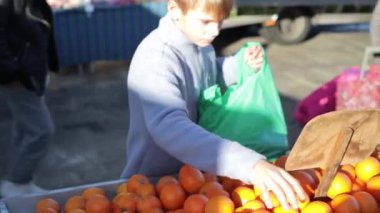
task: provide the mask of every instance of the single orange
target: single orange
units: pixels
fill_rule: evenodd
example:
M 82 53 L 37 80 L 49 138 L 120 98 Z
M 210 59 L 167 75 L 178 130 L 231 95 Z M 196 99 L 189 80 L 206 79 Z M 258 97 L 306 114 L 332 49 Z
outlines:
M 210 181 L 212 182 L 207 182 L 201 186 L 200 191 L 199 189 L 199 194 L 202 194 L 208 197 L 208 194 L 210 190 L 214 189 L 218 189 L 223 190 L 223 186 L 218 182 L 216 182 Z
M 280 205 L 280 201 L 277 198 L 275 194 L 271 191 L 269 191 L 269 197 L 272 204 L 274 208 Z M 258 187 L 254 187 L 254 191 L 256 195 L 258 195 L 256 199 L 260 199 L 264 204 L 263 196 L 259 188 Z M 303 206 L 308 203 L 309 203 L 310 200 L 308 194 L 305 201 L 300 201 L 299 198 L 297 198 L 300 206 L 302 207 Z
M 245 213 L 271 213 L 271 211 L 264 209 L 257 209 L 259 210 L 255 210 L 251 212 L 242 212 Z
M 112 205 L 110 201 L 104 195 L 96 194 L 88 198 L 87 202 L 86 200 L 86 205 L 85 207 L 86 213 L 111 213 L 112 209 Z
M 154 185 L 150 183 L 146 183 L 148 184 L 143 184 L 138 187 L 136 191 L 136 194 L 142 197 L 144 197 L 150 195 L 156 195 L 156 191 Z
M 288 157 L 288 155 L 283 155 L 279 157 L 272 163 L 278 167 L 285 169 L 285 165 Z
M 297 209 L 289 208 L 291 209 L 285 210 L 282 206 L 278 206 L 273 209 L 273 213 L 298 213 L 301 212 Z
M 233 179 L 233 183 L 234 189 L 241 186 L 244 186 L 253 188 L 253 186 L 245 183 L 242 181 L 237 179 Z
M 224 181 L 225 180 L 230 179 L 232 179 L 226 176 L 217 176 L 218 178 L 218 182 L 220 182 L 220 183 Z
M 256 200 L 251 200 L 245 203 L 243 206 L 242 206 L 238 208 L 245 209 L 249 209 L 253 210 L 264 209 L 266 208 L 264 202 L 258 199 L 254 199 Z
M 137 204 L 140 198 L 137 194 L 133 193 L 119 193 L 121 194 L 117 194 L 116 196 L 112 201 L 113 206 L 116 212 L 116 209 L 120 211 L 117 212 L 122 212 L 126 211 L 129 212 L 133 212 L 137 211 Z
M 138 187 L 141 185 L 149 183 L 149 180 L 145 175 L 141 174 L 134 174 L 128 179 L 127 184 L 127 191 L 131 193 L 135 193 L 136 192 Z
M 164 211 L 160 208 L 156 208 L 158 207 L 154 208 L 149 208 L 145 209 L 139 213 L 164 213 Z
M 234 213 L 251 213 L 255 212 L 255 210 L 249 209 L 244 209 L 241 207 L 239 207 L 235 209 Z
M 249 201 L 253 200 L 257 197 L 254 192 L 253 189 L 243 186 L 239 186 L 233 190 L 231 194 L 231 198 L 235 205 L 235 207 L 239 207 L 243 205 Z
M 163 176 L 160 178 L 159 179 L 156 184 L 156 189 L 157 195 L 159 195 L 161 190 L 165 184 L 172 183 L 179 184 L 177 179 L 172 176 L 167 175 L 169 176 L 167 176 Z
M 218 179 L 216 175 L 210 172 L 203 172 L 204 178 L 205 178 L 205 182 L 218 182 Z
M 379 160 L 374 157 L 371 156 L 366 159 L 365 160 L 358 163 L 357 164 L 355 168 L 355 172 L 358 179 L 362 180 L 364 182 L 368 182 L 368 180 L 377 175 L 380 174 L 380 164 Z
M 355 181 L 356 177 L 355 167 L 351 164 L 348 164 L 340 166 L 338 171 L 340 171 L 346 174 L 351 180 L 351 181 Z
M 128 192 L 127 189 L 127 182 L 122 182 L 124 183 L 119 184 L 118 188 L 117 186 L 116 194 Z
M 215 189 L 210 189 L 207 193 L 207 195 L 206 195 L 209 199 L 215 196 L 221 195 L 223 196 L 230 197 L 230 194 L 226 191 L 223 189 L 213 188 Z
M 304 209 L 304 207 L 310 203 L 310 198 L 307 194 L 305 200 L 302 201 L 298 198 L 300 197 L 297 197 L 299 208 L 300 209 L 302 209 L 300 210 Z
M 348 194 L 339 194 L 333 198 L 331 202 L 331 205 L 333 209 L 334 213 L 360 213 L 360 205 L 359 203 L 352 195 Z
M 254 192 L 257 196 L 260 196 L 261 194 L 261 192 L 259 188 L 254 186 L 253 188 Z
M 182 208 L 185 200 L 186 198 L 186 194 L 184 190 L 180 185 L 171 183 L 164 186 L 161 191 L 159 197 L 164 208 L 168 210 L 176 210 Z
M 273 211 L 275 209 L 277 208 L 277 209 L 276 211 L 279 212 L 285 212 L 288 210 L 284 210 L 280 205 L 280 202 L 278 200 L 275 196 L 273 192 L 270 192 L 270 196 L 272 203 L 274 207 Z M 294 210 L 296 209 L 291 209 L 287 211 L 292 212 L 296 212 L 303 209 L 310 203 L 310 199 L 308 195 L 307 194 L 305 200 L 301 201 L 297 196 L 298 206 L 299 204 L 299 209 L 297 209 L 297 211 Z M 259 200 L 263 203 L 264 207 L 265 207 L 264 201 Z M 249 203 L 248 201 L 247 205 Z M 279 208 L 276 207 L 281 207 Z M 257 201 L 256 199 L 255 201 Z M 252 202 L 251 200 L 250 202 Z
M 210 198 L 206 205 L 205 209 L 205 213 L 233 213 L 235 208 L 233 201 L 229 198 L 225 196 L 221 195 L 220 195 Z
M 170 211 L 165 212 L 167 213 L 186 213 L 184 209 L 176 209 L 178 210 Z
M 360 191 L 365 190 L 366 185 L 367 184 L 357 178 L 353 181 L 352 185 L 353 183 L 352 188 L 352 192 Z
M 280 205 L 280 203 L 275 194 L 271 191 L 269 191 L 269 195 L 271 202 L 273 206 L 273 208 L 274 208 Z M 263 199 L 263 197 L 261 193 L 259 197 L 264 203 L 265 203 Z
M 95 195 L 101 195 L 106 196 L 106 194 L 104 190 L 102 188 L 98 187 L 90 187 L 85 189 L 84 189 L 81 194 L 84 199 L 87 200 L 91 197 Z
M 73 209 L 68 212 L 64 212 L 67 213 L 85 213 L 87 212 L 83 209 Z
M 235 181 L 233 179 L 226 177 L 224 178 L 222 178 L 220 182 L 222 185 L 225 191 L 228 191 L 226 192 L 230 193 L 234 190 L 235 186 Z
M 328 203 L 321 201 L 311 201 L 310 203 L 305 206 L 302 210 L 302 213 L 333 213 L 333 209 L 332 208 Z
M 346 193 L 350 193 L 352 190 L 352 182 L 350 178 L 345 173 L 341 172 L 338 171 L 333 180 L 334 181 L 332 181 L 327 193 L 327 196 L 332 199 L 336 196 L 340 194 Z
M 44 208 L 46 209 L 42 209 L 39 213 L 61 213 L 56 210 L 57 209 L 52 208 Z
M 57 211 L 58 212 L 60 212 L 60 206 L 58 202 L 52 198 L 43 198 L 45 199 L 40 199 L 37 203 L 35 209 L 36 213 L 41 213 L 46 210 L 43 209 L 51 208 Z
M 186 199 L 184 203 L 183 208 L 184 209 L 186 213 L 200 213 L 205 211 L 205 207 L 208 201 L 208 199 L 205 195 L 199 194 L 193 194 L 186 198 Z
M 85 200 L 82 196 L 76 195 L 72 195 L 65 203 L 64 208 L 65 212 L 70 212 L 70 210 L 77 209 L 85 209 Z
M 186 164 L 181 167 L 181 168 L 179 172 L 178 179 L 180 184 L 185 191 L 189 194 L 191 194 L 198 193 L 200 188 L 205 182 L 205 178 L 202 172 L 198 169 L 187 164 Z
M 160 199 L 158 197 L 151 195 L 144 197 L 138 200 L 137 204 L 137 208 L 138 212 L 141 212 L 148 209 L 153 209 L 157 208 L 161 209 L 162 207 L 162 205 Z
M 379 175 L 372 177 L 366 184 L 366 191 L 367 191 L 373 196 L 374 196 L 378 203 L 380 203 L 380 175 Z
M 309 174 L 313 179 L 317 186 L 318 185 L 319 185 L 320 182 L 322 177 L 318 170 L 316 169 L 305 169 L 300 171 L 303 171 Z
M 374 213 L 379 212 L 378 205 L 376 199 L 369 193 L 365 191 L 358 191 L 354 193 L 353 194 L 354 198 L 359 202 L 361 213 Z

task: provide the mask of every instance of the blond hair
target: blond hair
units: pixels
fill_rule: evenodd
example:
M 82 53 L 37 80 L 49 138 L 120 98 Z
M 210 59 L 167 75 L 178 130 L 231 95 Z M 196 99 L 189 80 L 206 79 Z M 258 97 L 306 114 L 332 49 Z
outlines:
M 220 20 L 228 17 L 233 6 L 234 0 L 173 0 L 176 2 L 183 13 L 186 14 L 188 10 L 199 8 L 202 8 L 203 11 L 207 13 L 214 14 L 215 18 Z

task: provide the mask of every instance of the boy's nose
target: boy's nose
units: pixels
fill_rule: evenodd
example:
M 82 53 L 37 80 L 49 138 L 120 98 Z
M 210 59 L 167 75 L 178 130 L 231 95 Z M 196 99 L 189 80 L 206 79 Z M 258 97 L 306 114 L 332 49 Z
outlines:
M 215 36 L 219 35 L 220 29 L 221 28 L 221 24 L 217 22 L 215 23 L 210 23 L 209 30 L 210 36 L 217 37 Z

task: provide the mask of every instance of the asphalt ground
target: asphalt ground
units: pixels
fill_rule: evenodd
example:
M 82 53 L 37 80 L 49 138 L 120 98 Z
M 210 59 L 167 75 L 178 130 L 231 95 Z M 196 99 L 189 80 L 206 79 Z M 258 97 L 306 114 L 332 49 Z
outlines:
M 128 61 L 108 62 L 94 62 L 92 71 L 79 72 L 76 68 L 63 68 L 60 74 L 53 74 L 46 96 L 56 127 L 56 132 L 50 144 L 48 153 L 42 160 L 35 176 L 35 182 L 46 189 L 56 189 L 118 179 L 125 162 L 125 142 L 128 126 L 128 106 L 126 86 L 126 80 L 128 69 Z M 235 52 L 247 41 L 261 41 L 265 46 L 270 66 L 278 89 L 280 93 L 289 133 L 288 137 L 290 144 L 294 143 L 302 129 L 294 119 L 293 113 L 297 103 L 315 89 L 338 74 L 347 67 L 361 64 L 364 48 L 370 44 L 368 26 L 354 25 L 346 28 L 336 27 L 321 27 L 313 29 L 313 36 L 306 41 L 295 45 L 283 45 L 268 43 L 257 34 L 257 28 L 237 28 L 223 31 L 214 43 L 219 55 L 227 55 Z M 6 155 L 10 137 L 11 116 L 4 102 L 0 100 L 0 177 L 3 177 L 6 163 Z

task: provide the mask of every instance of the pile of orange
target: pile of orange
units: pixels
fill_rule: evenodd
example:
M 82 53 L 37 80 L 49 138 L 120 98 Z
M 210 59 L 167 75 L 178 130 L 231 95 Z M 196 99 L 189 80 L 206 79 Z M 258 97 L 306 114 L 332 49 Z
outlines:
M 103 213 L 112 212 L 112 202 L 108 198 L 105 191 L 101 188 L 95 187 L 91 187 L 83 190 L 80 195 L 72 195 L 64 204 L 62 209 L 60 206 L 58 202 L 51 198 L 46 198 L 39 200 L 36 206 L 36 213 L 60 213 L 61 209 L 66 213 L 98 213 L 102 212 Z
M 359 163 L 341 166 L 332 182 L 327 194 L 328 198 L 322 201 L 313 198 L 324 171 L 319 168 L 294 171 L 290 172 L 300 183 L 308 195 L 307 200 L 300 202 L 300 209 L 284 210 L 273 193 L 269 193 L 274 207 L 269 210 L 262 200 L 260 191 L 252 185 L 246 184 L 240 181 L 226 177 L 217 176 L 208 172 L 203 172 L 189 165 L 184 165 L 178 173 L 178 178 L 173 176 L 162 176 L 155 184 L 142 174 L 135 174 L 127 181 L 118 186 L 114 196 L 107 198 L 106 194 L 102 188 L 88 188 L 78 195 L 73 195 L 66 201 L 62 207 L 57 202 L 50 198 L 42 199 L 36 204 L 36 213 L 48 212 L 57 213 L 62 211 L 66 213 L 117 213 L 130 212 L 153 213 L 204 213 L 314 213 L 373 213 L 380 212 L 380 152 L 376 149 L 370 157 Z M 287 156 L 281 156 L 274 164 L 280 167 L 284 167 Z

